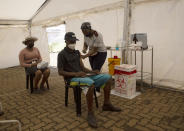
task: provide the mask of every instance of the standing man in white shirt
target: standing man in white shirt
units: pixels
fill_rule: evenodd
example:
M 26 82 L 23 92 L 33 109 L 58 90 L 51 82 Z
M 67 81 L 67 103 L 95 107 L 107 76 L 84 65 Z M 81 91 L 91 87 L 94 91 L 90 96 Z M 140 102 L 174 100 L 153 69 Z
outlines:
M 84 43 L 83 50 L 82 52 L 86 55 L 82 55 L 83 60 L 84 59 L 88 57 L 89 57 L 89 60 L 92 70 L 98 70 L 100 71 L 102 67 L 105 62 L 107 56 L 107 52 L 105 44 L 104 45 L 102 34 L 96 31 L 91 28 L 91 24 L 88 22 L 84 22 L 83 24 L 82 22 L 81 29 L 84 35 Z M 89 47 L 89 50 L 86 54 L 86 52 Z

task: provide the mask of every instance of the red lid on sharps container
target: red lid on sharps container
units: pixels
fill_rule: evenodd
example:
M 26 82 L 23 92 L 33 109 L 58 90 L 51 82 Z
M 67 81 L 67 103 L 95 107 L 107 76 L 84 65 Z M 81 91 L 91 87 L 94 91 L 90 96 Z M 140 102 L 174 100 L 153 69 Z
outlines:
M 114 56 L 114 59 L 117 59 L 118 57 L 119 56 Z

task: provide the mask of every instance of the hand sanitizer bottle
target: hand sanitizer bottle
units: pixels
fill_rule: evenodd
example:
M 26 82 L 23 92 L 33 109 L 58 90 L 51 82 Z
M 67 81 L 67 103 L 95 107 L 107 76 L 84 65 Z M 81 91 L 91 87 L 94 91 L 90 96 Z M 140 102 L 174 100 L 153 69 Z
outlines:
M 116 46 L 116 50 L 119 50 L 119 44 L 117 42 Z

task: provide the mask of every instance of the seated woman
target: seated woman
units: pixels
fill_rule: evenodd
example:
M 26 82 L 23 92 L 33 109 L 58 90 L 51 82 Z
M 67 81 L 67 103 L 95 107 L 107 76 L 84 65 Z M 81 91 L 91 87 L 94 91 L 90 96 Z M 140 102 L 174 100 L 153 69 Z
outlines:
M 26 74 L 35 74 L 34 81 L 34 88 L 37 89 L 38 89 L 38 84 L 43 74 L 42 82 L 41 80 L 40 88 L 42 89 L 44 88 L 44 84 L 48 78 L 50 74 L 50 70 L 49 68 L 41 69 L 37 69 L 37 64 L 41 62 L 42 60 L 40 53 L 38 49 L 39 48 L 34 47 L 34 42 L 38 40 L 37 38 L 33 37 L 28 37 L 23 41 L 23 44 L 27 45 L 26 46 L 26 47 L 20 51 L 19 56 L 20 65 L 23 67 L 25 67 Z

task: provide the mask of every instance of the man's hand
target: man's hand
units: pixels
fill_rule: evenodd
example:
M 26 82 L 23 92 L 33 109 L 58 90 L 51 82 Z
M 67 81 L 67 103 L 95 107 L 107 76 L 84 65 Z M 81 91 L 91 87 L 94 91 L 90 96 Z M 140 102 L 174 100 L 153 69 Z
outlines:
M 96 75 L 100 74 L 100 71 L 99 70 L 94 70 L 93 73 L 98 74 Z
M 35 58 L 32 60 L 37 61 L 38 61 L 38 58 Z
M 74 76 L 79 77 L 86 77 L 86 73 L 84 72 L 76 72 L 76 75 Z
M 33 63 L 32 62 L 31 67 L 37 66 L 37 62 Z
M 87 58 L 86 55 L 81 55 L 82 60 L 83 59 Z

